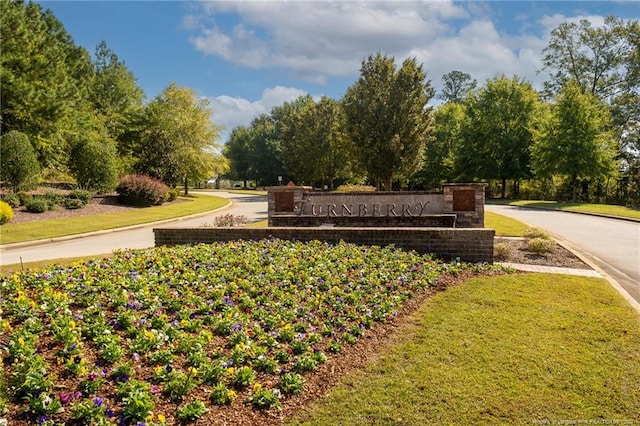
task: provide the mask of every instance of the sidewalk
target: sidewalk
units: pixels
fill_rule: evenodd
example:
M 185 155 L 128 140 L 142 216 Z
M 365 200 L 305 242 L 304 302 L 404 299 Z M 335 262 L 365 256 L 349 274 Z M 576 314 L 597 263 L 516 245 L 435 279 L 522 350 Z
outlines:
M 581 269 L 561 267 L 544 266 L 538 265 L 520 264 L 504 262 L 505 263 L 497 262 L 497 264 L 515 269 L 519 271 L 532 272 L 562 274 L 571 275 L 600 278 L 603 277 L 599 272 L 591 269 Z

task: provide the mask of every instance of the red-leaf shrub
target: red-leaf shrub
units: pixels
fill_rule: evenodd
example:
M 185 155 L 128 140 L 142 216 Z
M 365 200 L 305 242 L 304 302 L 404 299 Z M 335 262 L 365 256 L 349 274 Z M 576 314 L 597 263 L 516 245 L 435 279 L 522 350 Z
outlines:
M 163 182 L 146 175 L 129 175 L 120 179 L 116 190 L 120 203 L 128 205 L 144 206 L 161 205 L 166 199 L 169 189 Z

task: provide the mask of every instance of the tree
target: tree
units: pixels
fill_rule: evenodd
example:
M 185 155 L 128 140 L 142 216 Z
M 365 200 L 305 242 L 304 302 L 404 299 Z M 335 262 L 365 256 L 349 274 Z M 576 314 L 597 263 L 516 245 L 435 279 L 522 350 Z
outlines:
M 277 139 L 277 145 L 278 155 L 289 175 L 299 183 L 310 183 L 318 177 L 318 162 L 322 152 L 321 148 L 310 134 L 309 125 L 315 113 L 315 103 L 311 95 L 303 95 L 291 102 L 286 102 L 282 105 L 273 108 L 271 112 L 271 118 L 275 126 L 275 135 Z
M 132 73 L 113 51 L 107 47 L 107 42 L 103 41 L 96 47 L 94 65 L 95 75 L 91 83 L 90 97 L 94 110 L 102 119 L 111 138 L 116 141 L 118 153 L 124 160 L 133 154 L 133 146 L 139 135 L 144 105 L 144 92 L 137 84 L 136 79 Z
M 573 202 L 577 202 L 577 188 L 579 179 L 597 178 L 615 172 L 615 146 L 610 129 L 610 113 L 604 104 L 594 95 L 583 92 L 579 83 L 571 81 L 562 90 L 557 97 L 548 114 L 539 114 L 534 133 L 534 144 L 532 148 L 532 155 L 535 172 L 539 177 L 549 177 L 557 174 L 568 177 L 571 184 Z
M 0 138 L 0 181 L 7 182 L 11 185 L 13 192 L 17 192 L 22 188 L 37 182 L 40 173 L 40 169 L 37 157 L 27 135 L 14 130 L 4 134 Z
M 231 179 L 244 181 L 244 186 L 247 187 L 247 180 L 250 175 L 250 164 L 248 159 L 249 153 L 250 133 L 250 129 L 244 126 L 238 126 L 232 130 L 228 141 L 223 148 L 223 155 L 229 160 L 229 174 Z
M 455 158 L 455 154 L 462 143 L 461 131 L 466 119 L 464 107 L 461 103 L 453 102 L 448 102 L 436 108 L 434 112 L 434 128 L 433 137 L 426 145 L 423 168 L 414 176 L 422 185 L 428 189 L 434 189 L 439 188 L 442 182 L 450 182 L 456 180 L 456 175 L 454 170 Z
M 269 115 L 263 114 L 253 119 L 251 123 L 248 144 L 247 160 L 249 164 L 249 178 L 256 181 L 258 185 L 278 185 L 278 176 L 286 176 L 285 170 L 279 155 L 279 148 L 278 144 L 279 140 L 278 133 L 273 119 Z
M 0 116 L 1 134 L 14 129 L 28 135 L 38 155 L 41 166 L 59 168 L 66 164 L 69 147 L 65 143 L 67 139 L 57 136 L 62 131 L 79 132 L 88 107 L 86 90 L 92 77 L 90 57 L 86 50 L 77 46 L 59 21 L 48 10 L 44 12 L 39 4 L 10 0 L 0 0 L 0 43 L 2 50 L 0 69 Z
M 437 97 L 447 102 L 453 102 L 458 103 L 462 102 L 467 94 L 476 88 L 477 82 L 475 79 L 471 80 L 471 75 L 460 71 L 454 70 L 442 76 L 443 86 L 442 93 Z
M 179 87 L 172 83 L 149 104 L 147 114 L 148 125 L 145 141 L 139 146 L 137 171 L 163 179 L 168 185 L 184 184 L 184 193 L 188 194 L 188 183 L 190 179 L 201 180 L 213 171 L 213 154 L 216 147 L 220 129 L 211 120 L 212 112 L 207 99 L 197 98 L 193 90 Z
M 625 179 L 633 181 L 633 170 L 640 162 L 640 25 L 637 20 L 625 21 L 615 16 L 607 16 L 602 26 L 594 27 L 591 22 L 585 19 L 578 22 L 564 22 L 552 31 L 549 44 L 543 51 L 543 69 L 551 73 L 550 80 L 545 83 L 546 96 L 550 98 L 557 93 L 572 79 L 580 88 L 581 92 L 594 95 L 611 108 L 613 133 L 618 145 L 618 157 L 625 175 Z M 640 188 L 631 188 L 631 192 L 639 192 Z
M 417 64 L 415 59 L 406 59 L 397 71 L 394 59 L 379 54 L 370 57 L 362 63 L 359 80 L 348 89 L 343 101 L 345 111 L 347 133 L 353 142 L 354 149 L 353 153 L 359 164 L 366 170 L 368 177 L 378 182 L 384 182 L 387 189 L 391 190 L 391 183 L 394 178 L 405 178 L 413 174 L 421 165 L 423 149 L 430 135 L 431 125 L 430 108 L 426 105 L 433 96 L 434 92 L 421 65 Z
M 487 81 L 484 87 L 469 96 L 465 103 L 466 120 L 461 130 L 463 143 L 458 146 L 456 170 L 463 176 L 469 173 L 480 179 L 499 179 L 501 183 L 501 194 L 504 199 L 506 193 L 506 182 L 509 178 L 514 180 L 515 191 L 517 196 L 517 181 L 531 176 L 529 149 L 532 143 L 530 128 L 538 102 L 538 95 L 529 83 L 520 80 L 515 77 L 511 79 L 501 76 Z
M 115 146 L 111 140 L 104 138 L 100 140 L 87 140 L 76 145 L 73 149 L 70 156 L 70 168 L 76 179 L 79 186 L 83 188 L 103 192 L 108 192 L 114 190 L 117 184 L 117 162 Z
M 294 179 L 306 183 L 317 181 L 327 182 L 332 189 L 334 180 L 339 177 L 344 177 L 348 176 L 349 157 L 344 130 L 344 115 L 341 105 L 336 101 L 324 96 L 316 104 L 309 95 L 295 110 L 277 122 L 282 123 L 280 137 L 280 154 L 284 166 Z

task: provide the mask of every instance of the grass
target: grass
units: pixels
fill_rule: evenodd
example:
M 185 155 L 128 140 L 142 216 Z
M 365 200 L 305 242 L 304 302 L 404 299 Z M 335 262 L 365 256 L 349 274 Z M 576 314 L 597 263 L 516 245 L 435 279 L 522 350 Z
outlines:
M 505 204 L 524 207 L 531 207 L 556 210 L 569 211 L 627 218 L 640 219 L 640 209 L 636 209 L 622 206 L 601 204 L 579 203 L 563 203 L 551 201 L 529 200 L 490 200 L 489 204 Z
M 392 346 L 380 349 L 381 358 L 365 370 L 349 375 L 326 399 L 289 423 L 315 425 L 530 424 L 536 422 L 548 424 L 563 421 L 588 421 L 635 422 L 640 409 L 640 316 L 602 279 L 540 274 L 520 274 L 470 280 L 464 284 L 441 293 L 420 308 L 400 331 Z
M 496 235 L 500 236 L 521 237 L 523 233 L 530 227 L 525 224 L 517 220 L 498 214 L 490 212 L 485 210 L 485 227 L 494 229 L 496 231 Z
M 132 209 L 132 211 L 84 216 L 71 218 L 42 220 L 17 224 L 8 223 L 2 226 L 1 230 L 0 243 L 5 244 L 52 238 L 70 235 L 116 228 L 148 223 L 205 212 L 217 209 L 226 205 L 230 202 L 223 198 L 205 195 L 194 195 L 189 198 L 181 197 L 185 202 L 162 206 Z

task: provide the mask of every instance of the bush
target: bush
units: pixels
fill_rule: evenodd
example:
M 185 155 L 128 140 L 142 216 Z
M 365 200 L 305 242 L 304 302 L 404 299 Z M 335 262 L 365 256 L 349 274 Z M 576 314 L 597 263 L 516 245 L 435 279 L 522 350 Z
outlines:
M 30 194 L 25 192 L 20 192 L 17 194 L 19 201 L 19 205 L 26 206 L 26 204 L 34 197 Z
M 494 255 L 495 259 L 499 261 L 503 261 L 509 259 L 511 256 L 512 251 L 511 247 L 508 243 L 502 242 L 498 242 L 494 244 Z
M 131 175 L 122 177 L 116 189 L 119 200 L 122 204 L 138 206 L 150 206 L 162 204 L 166 199 L 169 189 L 165 184 L 158 180 L 146 175 Z
M 67 209 L 72 210 L 83 208 L 83 207 L 87 204 L 80 199 L 74 198 L 64 198 L 62 202 L 62 206 Z
M 93 198 L 94 194 L 93 192 L 85 190 L 72 190 L 66 197 L 66 198 L 71 199 L 77 199 L 82 201 L 85 205 L 89 203 L 92 198 Z
M 60 205 L 62 202 L 64 198 L 64 196 L 58 193 L 51 191 L 47 191 L 42 198 L 44 198 L 46 201 L 48 205 L 48 209 L 50 210 L 54 210 L 56 206 Z
M 546 231 L 543 229 L 534 227 L 530 227 L 532 228 L 529 228 L 523 232 L 523 236 L 528 239 L 540 238 L 541 239 L 551 240 L 552 239 L 551 234 L 550 234 Z
M 27 135 L 17 131 L 10 131 L 0 137 L 0 180 L 10 184 L 14 193 L 23 188 L 27 188 L 36 183 L 40 175 L 40 166 L 37 159 L 36 153 Z
M 46 199 L 38 197 L 34 197 L 27 201 L 25 205 L 27 212 L 34 213 L 42 213 L 49 210 L 49 204 Z
M 3 201 L 0 201 L 0 225 L 2 225 L 6 223 L 12 219 L 13 217 L 13 210 L 11 206 L 7 203 Z
M 180 194 L 180 190 L 176 188 L 174 188 L 169 190 L 166 201 L 170 202 L 176 200 Z
M 3 196 L 2 197 L 2 201 L 3 201 L 13 208 L 16 208 L 20 206 L 20 201 L 19 197 L 15 194 L 7 194 Z
M 539 255 L 543 255 L 552 251 L 555 244 L 552 240 L 543 238 L 531 238 L 527 243 L 527 250 L 531 252 Z
M 70 161 L 70 167 L 78 183 L 81 187 L 104 192 L 111 192 L 117 183 L 117 170 L 116 151 L 112 143 L 108 140 L 103 140 L 98 142 L 94 141 L 78 143 L 71 152 Z
M 376 188 L 373 186 L 366 185 L 350 184 L 343 184 L 345 185 L 341 185 L 334 191 L 339 193 L 358 192 L 375 192 Z

